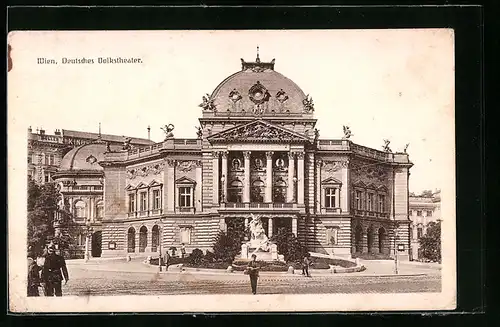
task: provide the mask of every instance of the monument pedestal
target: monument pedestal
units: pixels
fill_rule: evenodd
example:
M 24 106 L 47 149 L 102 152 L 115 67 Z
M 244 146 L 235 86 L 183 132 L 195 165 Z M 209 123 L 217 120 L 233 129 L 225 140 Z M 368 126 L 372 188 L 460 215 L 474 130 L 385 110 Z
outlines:
M 277 249 L 277 244 L 271 244 L 267 251 L 263 250 L 259 248 L 256 252 L 257 247 L 252 247 L 248 243 L 244 243 L 241 247 L 241 253 L 240 258 L 243 259 L 250 260 L 252 255 L 255 254 L 257 258 L 255 259 L 258 261 L 275 261 L 279 260 Z

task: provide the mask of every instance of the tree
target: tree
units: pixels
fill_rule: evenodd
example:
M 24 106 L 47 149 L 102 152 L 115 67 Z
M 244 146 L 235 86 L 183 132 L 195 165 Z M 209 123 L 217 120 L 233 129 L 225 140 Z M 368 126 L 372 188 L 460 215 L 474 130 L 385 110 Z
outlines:
M 213 246 L 214 255 L 215 259 L 221 261 L 229 263 L 233 261 L 236 256 L 241 252 L 241 246 L 248 232 L 243 220 L 236 218 L 229 221 L 227 225 L 227 233 L 222 231 L 216 236 Z
M 436 262 L 441 262 L 441 222 L 430 222 L 427 226 L 426 234 L 422 236 L 419 240 L 421 252 L 422 256 L 427 259 Z
M 72 215 L 68 211 L 58 208 L 58 203 L 61 196 L 54 184 L 50 183 L 38 186 L 33 180 L 28 181 L 28 221 L 27 232 L 28 236 L 27 243 L 30 255 L 41 255 L 46 244 L 51 241 L 58 245 L 62 251 L 70 249 L 74 243 L 74 239 L 71 235 L 78 231 L 78 226 L 74 223 Z M 56 234 L 56 231 L 61 232 Z

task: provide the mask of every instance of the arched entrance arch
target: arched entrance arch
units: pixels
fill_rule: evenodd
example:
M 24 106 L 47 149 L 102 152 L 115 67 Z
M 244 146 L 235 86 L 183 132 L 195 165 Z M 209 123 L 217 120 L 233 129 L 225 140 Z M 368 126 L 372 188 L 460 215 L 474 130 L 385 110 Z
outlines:
M 386 238 L 386 232 L 384 228 L 382 226 L 378 231 L 378 241 L 379 253 L 384 254 L 386 254 L 385 248 Z
M 135 252 L 135 229 L 132 227 L 131 226 L 128 230 L 127 235 L 127 251 L 128 253 L 132 253 Z
M 354 240 L 355 248 L 355 252 L 358 253 L 362 253 L 362 233 L 363 235 L 362 227 L 359 225 L 358 224 L 355 228 L 354 234 L 355 238 Z
M 370 225 L 367 231 L 367 243 L 368 253 L 372 253 L 373 251 L 374 232 L 374 231 L 373 227 L 374 226 Z
M 101 231 L 97 231 L 92 234 L 91 245 L 91 256 L 94 257 L 101 257 L 102 251 L 102 233 Z
M 151 251 L 153 252 L 157 252 L 160 240 L 159 226 L 158 225 L 154 225 L 152 229 L 152 240 Z
M 147 246 L 147 236 L 148 232 L 147 227 L 143 226 L 142 226 L 139 231 L 139 252 L 145 252 L 145 250 Z

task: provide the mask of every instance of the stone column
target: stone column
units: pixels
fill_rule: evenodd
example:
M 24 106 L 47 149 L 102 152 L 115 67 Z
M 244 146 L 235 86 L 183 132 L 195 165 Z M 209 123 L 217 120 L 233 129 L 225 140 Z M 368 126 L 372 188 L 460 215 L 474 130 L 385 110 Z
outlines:
M 222 165 L 221 174 L 222 174 L 221 178 L 224 177 L 224 181 L 221 186 L 222 190 L 222 196 L 221 201 L 223 202 L 227 202 L 227 193 L 228 173 L 227 174 L 228 165 L 227 161 L 228 155 L 228 151 L 223 151 L 222 154 Z
M 293 202 L 294 200 L 294 187 L 295 187 L 293 179 L 295 171 L 295 156 L 293 152 L 289 152 L 288 155 L 289 162 L 288 167 L 288 177 L 287 198 L 287 202 Z
M 340 201 L 340 205 L 339 205 L 343 212 L 347 213 L 350 212 L 350 194 L 348 185 L 350 185 L 349 176 L 349 169 L 348 162 L 346 162 L 348 161 L 342 162 L 342 180 L 341 178 L 343 188 L 344 190 L 342 193 Z
M 250 160 L 251 152 L 249 151 L 245 151 L 244 153 L 243 151 L 244 159 L 244 171 L 243 192 L 243 202 L 246 203 L 250 202 L 250 186 L 251 188 L 250 182 L 251 184 L 250 177 Z
M 297 177 L 298 181 L 297 190 L 297 202 L 300 206 L 304 204 L 304 180 L 305 176 L 304 171 L 304 152 L 298 152 L 297 155 L 298 162 L 297 163 Z
M 166 200 L 165 207 L 167 211 L 172 212 L 175 210 L 175 160 L 167 159 L 166 163 L 167 171 L 167 178 L 166 176 L 167 181 L 166 194 L 165 193 Z M 136 204 L 140 201 L 138 200 L 136 195 Z
M 268 219 L 268 236 L 269 238 L 272 237 L 273 233 L 273 218 L 271 217 L 269 218 Z
M 212 159 L 213 167 L 213 205 L 218 207 L 219 203 L 219 152 L 213 152 L 213 161 Z
M 297 237 L 298 237 L 297 232 L 298 228 L 297 227 L 297 217 L 293 217 L 292 220 L 292 233 Z
M 266 165 L 266 179 L 265 194 L 265 198 L 264 202 L 269 203 L 273 202 L 272 197 L 272 187 L 273 183 L 272 178 L 272 158 L 274 153 L 272 152 L 266 152 L 266 160 L 267 158 Z

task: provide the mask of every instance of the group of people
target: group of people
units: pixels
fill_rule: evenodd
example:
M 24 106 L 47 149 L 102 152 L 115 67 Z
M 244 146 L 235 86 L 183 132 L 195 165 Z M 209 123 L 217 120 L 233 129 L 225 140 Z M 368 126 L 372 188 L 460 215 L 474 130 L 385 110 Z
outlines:
M 46 249 L 42 258 L 43 264 L 38 265 L 36 255 L 28 256 L 28 271 L 27 296 L 40 296 L 39 288 L 43 288 L 43 296 L 62 296 L 62 282 L 67 283 L 69 279 L 69 276 L 64 257 L 57 253 L 56 252 L 55 244 L 49 244 Z
M 257 282 L 259 275 L 260 266 L 256 260 L 257 256 L 253 253 L 246 269 L 245 274 L 249 274 L 252 292 L 255 295 L 257 291 Z M 309 269 L 312 263 L 309 252 L 304 257 L 301 263 L 302 269 L 302 275 L 307 277 L 311 277 L 310 272 L 309 274 Z

